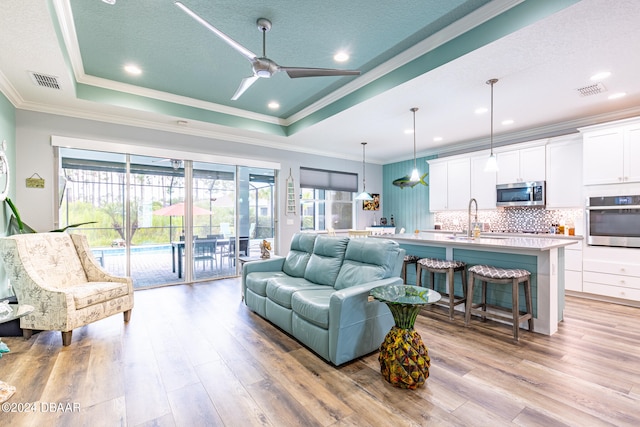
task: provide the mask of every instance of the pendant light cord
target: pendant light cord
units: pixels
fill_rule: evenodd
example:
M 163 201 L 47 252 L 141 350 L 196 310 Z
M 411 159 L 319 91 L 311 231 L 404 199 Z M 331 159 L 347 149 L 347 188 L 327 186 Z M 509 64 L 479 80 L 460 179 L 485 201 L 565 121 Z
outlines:
M 494 84 L 498 82 L 498 79 L 492 78 L 485 83 L 490 84 L 491 88 L 490 109 L 490 122 L 491 120 L 490 127 L 490 155 L 493 155 L 493 145 L 494 123 L 494 97 L 493 88 Z
M 362 142 L 363 152 L 363 192 L 366 192 L 366 187 L 365 168 L 365 147 L 367 143 L 366 142 Z
M 418 109 L 417 107 L 414 107 L 410 109 L 413 113 L 413 130 L 414 160 L 414 170 L 417 170 L 416 151 L 416 127 L 415 114 Z

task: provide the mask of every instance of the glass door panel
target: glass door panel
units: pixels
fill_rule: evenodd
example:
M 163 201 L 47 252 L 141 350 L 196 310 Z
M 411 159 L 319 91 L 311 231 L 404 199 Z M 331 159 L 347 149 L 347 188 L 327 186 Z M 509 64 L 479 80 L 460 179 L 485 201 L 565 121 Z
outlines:
M 185 281 L 186 271 L 184 230 L 185 198 L 184 161 L 177 159 L 168 159 L 134 155 L 130 155 L 130 195 L 131 241 L 130 252 L 131 274 L 136 287 L 145 287 Z
M 195 280 L 202 280 L 235 275 L 235 269 L 230 259 L 232 243 L 235 235 L 236 175 L 234 166 L 216 164 L 201 162 L 193 162 L 193 229 L 194 243 L 193 276 Z
M 86 235 L 94 256 L 104 269 L 117 276 L 127 276 L 126 252 L 127 246 L 125 203 L 127 191 L 126 186 L 126 155 L 84 150 L 59 148 L 59 227 L 62 228 L 76 224 L 90 222 L 92 223 L 72 228 L 72 232 L 78 232 Z

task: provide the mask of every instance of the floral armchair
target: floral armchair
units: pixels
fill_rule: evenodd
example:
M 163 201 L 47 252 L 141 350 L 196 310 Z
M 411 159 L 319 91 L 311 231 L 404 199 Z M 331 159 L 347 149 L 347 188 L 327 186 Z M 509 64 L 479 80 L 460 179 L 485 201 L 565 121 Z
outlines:
M 49 233 L 23 234 L 0 238 L 0 255 L 3 259 L 6 271 L 19 303 L 32 305 L 35 309 L 31 314 L 21 318 L 20 323 L 25 338 L 30 338 L 34 330 L 46 330 L 61 331 L 64 347 L 71 343 L 73 329 L 107 317 L 120 312 L 124 313 L 124 321 L 129 322 L 134 303 L 133 298 L 133 284 L 130 278 L 113 276 L 104 271 L 94 258 L 84 235 L 55 232 Z

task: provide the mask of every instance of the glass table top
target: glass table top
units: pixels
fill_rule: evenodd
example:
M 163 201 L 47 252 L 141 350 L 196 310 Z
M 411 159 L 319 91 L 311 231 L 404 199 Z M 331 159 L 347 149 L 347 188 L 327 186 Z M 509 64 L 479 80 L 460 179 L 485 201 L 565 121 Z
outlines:
M 437 292 L 428 288 L 420 287 L 409 285 L 390 285 L 386 286 L 381 286 L 374 288 L 370 291 L 370 295 L 382 302 L 394 304 L 402 304 L 421 305 L 432 304 L 440 300 L 441 295 Z
M 8 322 L 17 319 L 26 315 L 30 313 L 34 310 L 34 306 L 23 304 L 9 304 L 0 302 L 0 323 Z

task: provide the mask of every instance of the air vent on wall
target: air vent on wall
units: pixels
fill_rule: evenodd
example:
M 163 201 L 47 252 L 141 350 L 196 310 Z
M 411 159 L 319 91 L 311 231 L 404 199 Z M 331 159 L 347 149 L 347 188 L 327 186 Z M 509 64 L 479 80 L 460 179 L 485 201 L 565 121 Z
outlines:
M 30 75 L 34 83 L 38 86 L 54 89 L 60 90 L 61 88 L 58 82 L 57 77 L 41 74 L 42 73 L 29 72 Z
M 583 97 L 585 96 L 589 96 L 601 93 L 606 91 L 607 90 L 603 84 L 602 83 L 599 83 L 595 84 L 579 88 L 576 90 L 581 94 L 579 95 Z

